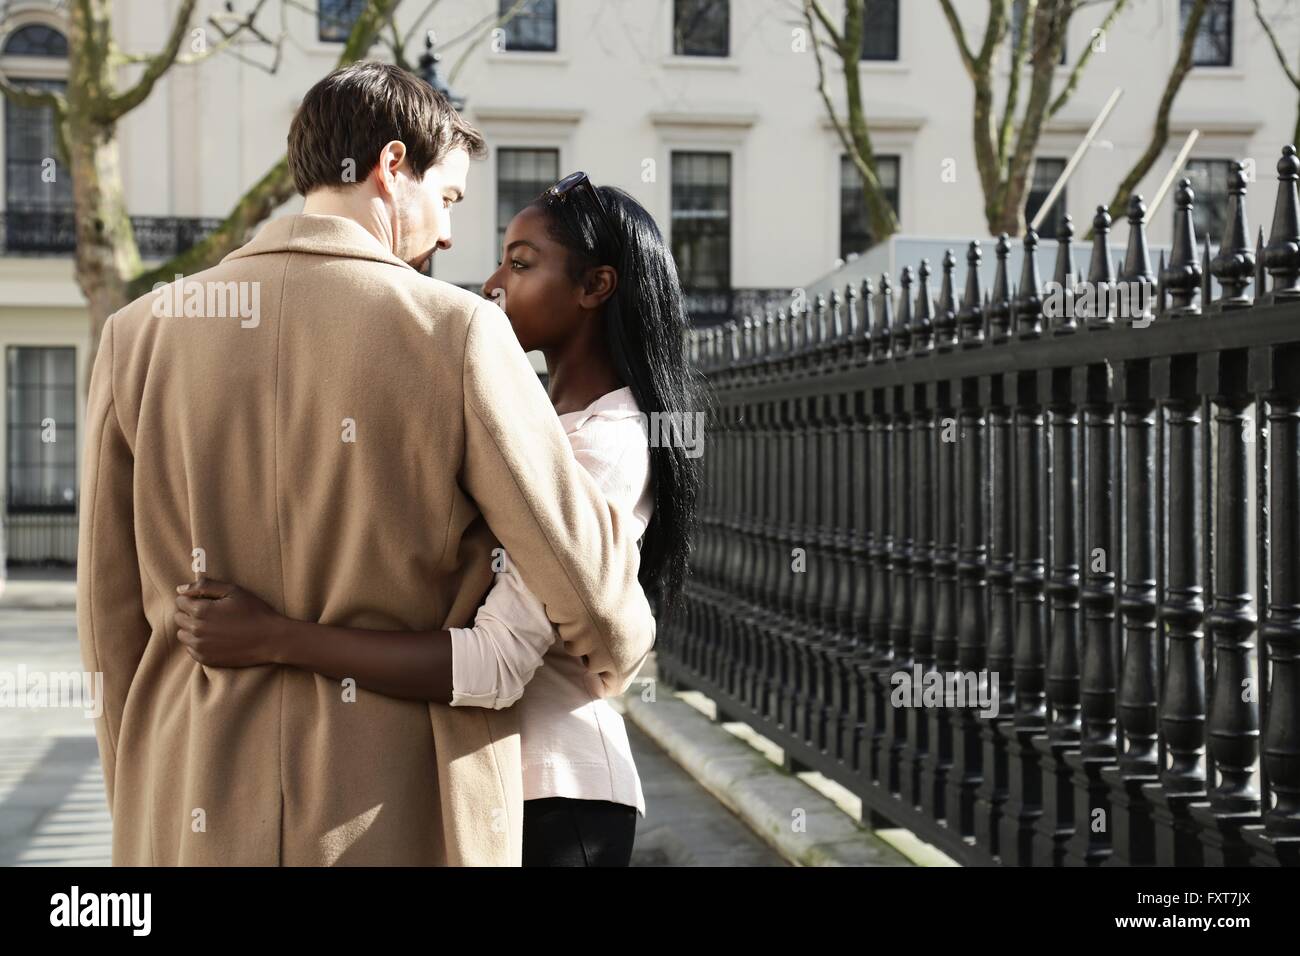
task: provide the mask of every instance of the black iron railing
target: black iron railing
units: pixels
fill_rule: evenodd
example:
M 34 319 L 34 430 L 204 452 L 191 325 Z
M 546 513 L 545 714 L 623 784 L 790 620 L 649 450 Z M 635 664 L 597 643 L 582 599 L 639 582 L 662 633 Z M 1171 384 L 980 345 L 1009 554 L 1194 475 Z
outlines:
M 75 216 L 71 210 L 16 210 L 11 208 L 0 212 L 0 254 L 9 255 L 57 256 L 72 254 L 76 246 Z M 187 250 L 219 226 L 223 220 L 211 218 L 131 216 L 131 220 L 140 253 L 145 259 L 165 259 Z
M 702 527 L 680 617 L 661 623 L 657 648 L 661 675 L 710 694 L 725 717 L 745 721 L 783 747 L 792 766 L 817 769 L 858 793 L 874 819 L 907 827 L 963 863 L 1018 865 L 1295 865 L 1300 853 L 1300 161 L 1290 146 L 1283 153 L 1270 239 L 1251 244 L 1245 214 L 1246 178 L 1238 165 L 1230 191 L 1225 238 L 1212 262 L 1193 234 L 1191 188 L 1182 182 L 1171 261 L 1150 268 L 1141 199 L 1130 204 L 1127 258 L 1116 276 L 1105 252 L 1110 216 L 1099 210 L 1089 280 L 1079 282 L 1066 237 L 1058 246 L 1054 281 L 1041 281 L 1031 231 L 1017 292 L 1007 271 L 1004 236 L 991 293 L 981 290 L 972 243 L 962 296 L 948 255 L 936 301 L 927 263 L 903 271 L 897 303 L 888 276 L 792 313 L 769 312 L 691 334 L 691 352 L 717 392 L 719 412 L 704 445 L 707 480 Z M 1088 310 L 1060 306 L 1066 291 L 1152 293 Z M 1212 302 L 1210 274 L 1225 291 Z

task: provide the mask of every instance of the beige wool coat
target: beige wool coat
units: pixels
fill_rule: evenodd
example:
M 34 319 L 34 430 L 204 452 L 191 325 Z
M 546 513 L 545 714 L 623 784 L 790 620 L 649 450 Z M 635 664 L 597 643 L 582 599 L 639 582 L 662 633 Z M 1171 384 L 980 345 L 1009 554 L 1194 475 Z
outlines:
M 522 788 L 517 714 L 390 698 L 287 666 L 218 669 L 197 664 L 179 642 L 170 622 L 177 587 L 203 566 L 210 576 L 239 583 L 291 617 L 333 624 L 401 630 L 468 626 L 490 585 L 497 547 L 543 601 L 565 647 L 616 693 L 630 685 L 654 642 L 654 620 L 641 587 L 633 518 L 608 505 L 593 479 L 576 463 L 554 411 L 500 308 L 476 295 L 419 274 L 351 219 L 298 214 L 274 220 L 217 266 L 127 305 L 106 324 L 89 386 L 78 555 L 78 631 L 85 667 L 104 674 L 104 709 L 96 727 L 113 824 L 112 861 L 118 865 L 519 865 L 522 840 Z

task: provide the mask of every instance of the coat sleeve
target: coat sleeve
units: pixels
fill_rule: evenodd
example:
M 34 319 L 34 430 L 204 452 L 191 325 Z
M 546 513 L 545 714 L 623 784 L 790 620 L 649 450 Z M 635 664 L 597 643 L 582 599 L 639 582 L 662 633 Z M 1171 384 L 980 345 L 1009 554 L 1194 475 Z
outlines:
M 116 762 L 126 698 L 152 630 L 145 617 L 133 525 L 133 454 L 120 425 L 114 400 L 114 324 L 111 316 L 104 328 L 89 384 L 80 504 L 77 570 L 77 629 L 83 665 L 91 674 L 102 674 L 101 712 L 95 723 L 110 813 L 113 807 Z
M 613 508 L 595 479 L 575 460 L 559 420 L 500 308 L 486 301 L 477 307 L 468 327 L 463 371 L 465 450 L 461 479 L 528 589 L 540 599 L 566 653 L 582 658 L 588 672 L 598 677 L 606 695 L 620 694 L 629 686 L 655 642 L 655 625 L 650 606 L 638 581 L 640 530 L 625 509 Z

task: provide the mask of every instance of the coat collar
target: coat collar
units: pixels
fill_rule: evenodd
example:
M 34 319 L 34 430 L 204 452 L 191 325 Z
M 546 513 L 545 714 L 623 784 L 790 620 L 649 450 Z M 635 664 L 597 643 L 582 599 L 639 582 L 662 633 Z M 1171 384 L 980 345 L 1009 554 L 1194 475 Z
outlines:
M 354 220 L 338 216 L 315 214 L 297 214 L 273 219 L 266 223 L 248 243 L 224 257 L 222 262 L 245 257 L 272 253 L 299 252 L 338 257 L 368 259 L 415 271 L 411 266 L 391 253 L 370 233 Z

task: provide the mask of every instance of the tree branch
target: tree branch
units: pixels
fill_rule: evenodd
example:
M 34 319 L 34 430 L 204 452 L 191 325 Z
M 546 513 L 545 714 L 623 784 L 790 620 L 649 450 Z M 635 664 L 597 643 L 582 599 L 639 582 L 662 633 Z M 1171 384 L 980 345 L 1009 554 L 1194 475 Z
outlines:
M 275 65 L 278 65 L 282 45 L 286 34 L 282 33 L 273 40 L 261 32 L 257 27 L 255 21 L 267 0 L 257 0 L 256 6 L 243 18 L 236 19 L 234 28 L 228 32 L 218 20 L 217 15 L 209 15 L 208 22 L 222 34 L 222 40 L 201 53 L 185 56 L 178 56 L 174 62 L 178 65 L 191 66 L 228 48 L 246 32 L 250 33 L 262 42 L 274 48 L 276 52 L 276 60 L 270 72 L 275 72 Z
M 823 28 L 837 49 L 842 49 L 844 39 L 837 31 L 833 22 L 819 0 L 809 0 L 804 10 L 811 10 L 821 23 Z M 815 28 L 810 17 L 808 23 L 810 31 L 815 35 Z M 854 2 L 854 0 L 847 0 L 847 2 Z
M 1069 76 L 1065 85 L 1049 108 L 1047 114 L 1048 118 L 1054 116 L 1064 105 L 1075 91 L 1084 68 L 1090 59 L 1094 50 L 1093 42 L 1089 41 L 1085 46 L 1084 50 Z M 1103 34 L 1110 27 L 1115 19 L 1127 4 L 1128 0 L 1116 0 L 1098 29 Z
M 152 269 L 140 273 L 128 282 L 128 296 L 133 299 L 151 290 L 156 282 L 171 281 L 176 274 L 191 274 L 209 266 L 243 244 L 248 231 L 262 221 L 295 194 L 294 186 L 286 157 L 282 156 L 260 180 L 246 192 L 216 230 L 185 252 Z M 357 20 L 335 66 L 341 68 L 364 57 L 376 40 L 387 18 L 402 0 L 370 0 Z
M 1274 30 L 1265 17 L 1262 11 L 1259 0 L 1253 0 L 1254 11 L 1257 19 L 1272 45 L 1279 64 L 1282 68 L 1291 84 L 1300 90 L 1300 74 L 1294 73 L 1288 64 L 1283 50 Z
M 959 18 L 950 0 L 940 0 L 941 7 L 947 19 L 964 66 L 973 79 L 975 75 L 975 59 L 968 44 L 965 33 Z
M 110 96 L 94 105 L 95 113 L 102 122 L 113 122 L 143 102 L 150 94 L 155 84 L 175 62 L 182 41 L 191 19 L 197 0 L 182 0 L 174 19 L 170 34 L 163 50 L 149 60 L 142 75 L 135 85 L 121 93 Z
M 19 106 L 32 108 L 47 106 L 55 110 L 56 118 L 60 119 L 66 115 L 67 105 L 65 96 L 57 91 L 24 86 L 15 86 L 0 73 L 0 95 Z
M 528 0 L 517 0 L 504 14 L 494 18 L 489 17 L 487 26 L 481 29 L 476 26 L 449 41 L 447 45 L 452 45 L 469 35 L 474 34 L 474 41 L 469 43 L 448 72 L 448 84 L 453 83 L 476 48 L 478 41 L 492 31 L 501 27 L 513 20 L 522 10 Z
M 1026 0 L 1021 16 L 1018 40 L 1013 49 L 1010 75 L 1007 88 L 1003 114 L 997 142 L 999 164 L 1005 167 L 1014 120 L 1018 105 L 1021 72 L 1028 52 L 1031 36 L 1037 32 L 1038 0 Z
M 1168 79 L 1158 107 L 1151 139 L 1147 148 L 1120 184 L 1109 206 L 1112 214 L 1118 216 L 1124 214 L 1132 192 L 1158 159 L 1168 140 L 1169 132 L 1169 115 L 1174 101 L 1188 72 L 1192 69 L 1194 45 L 1197 33 L 1209 0 L 1196 0 L 1184 27 L 1178 57 Z

